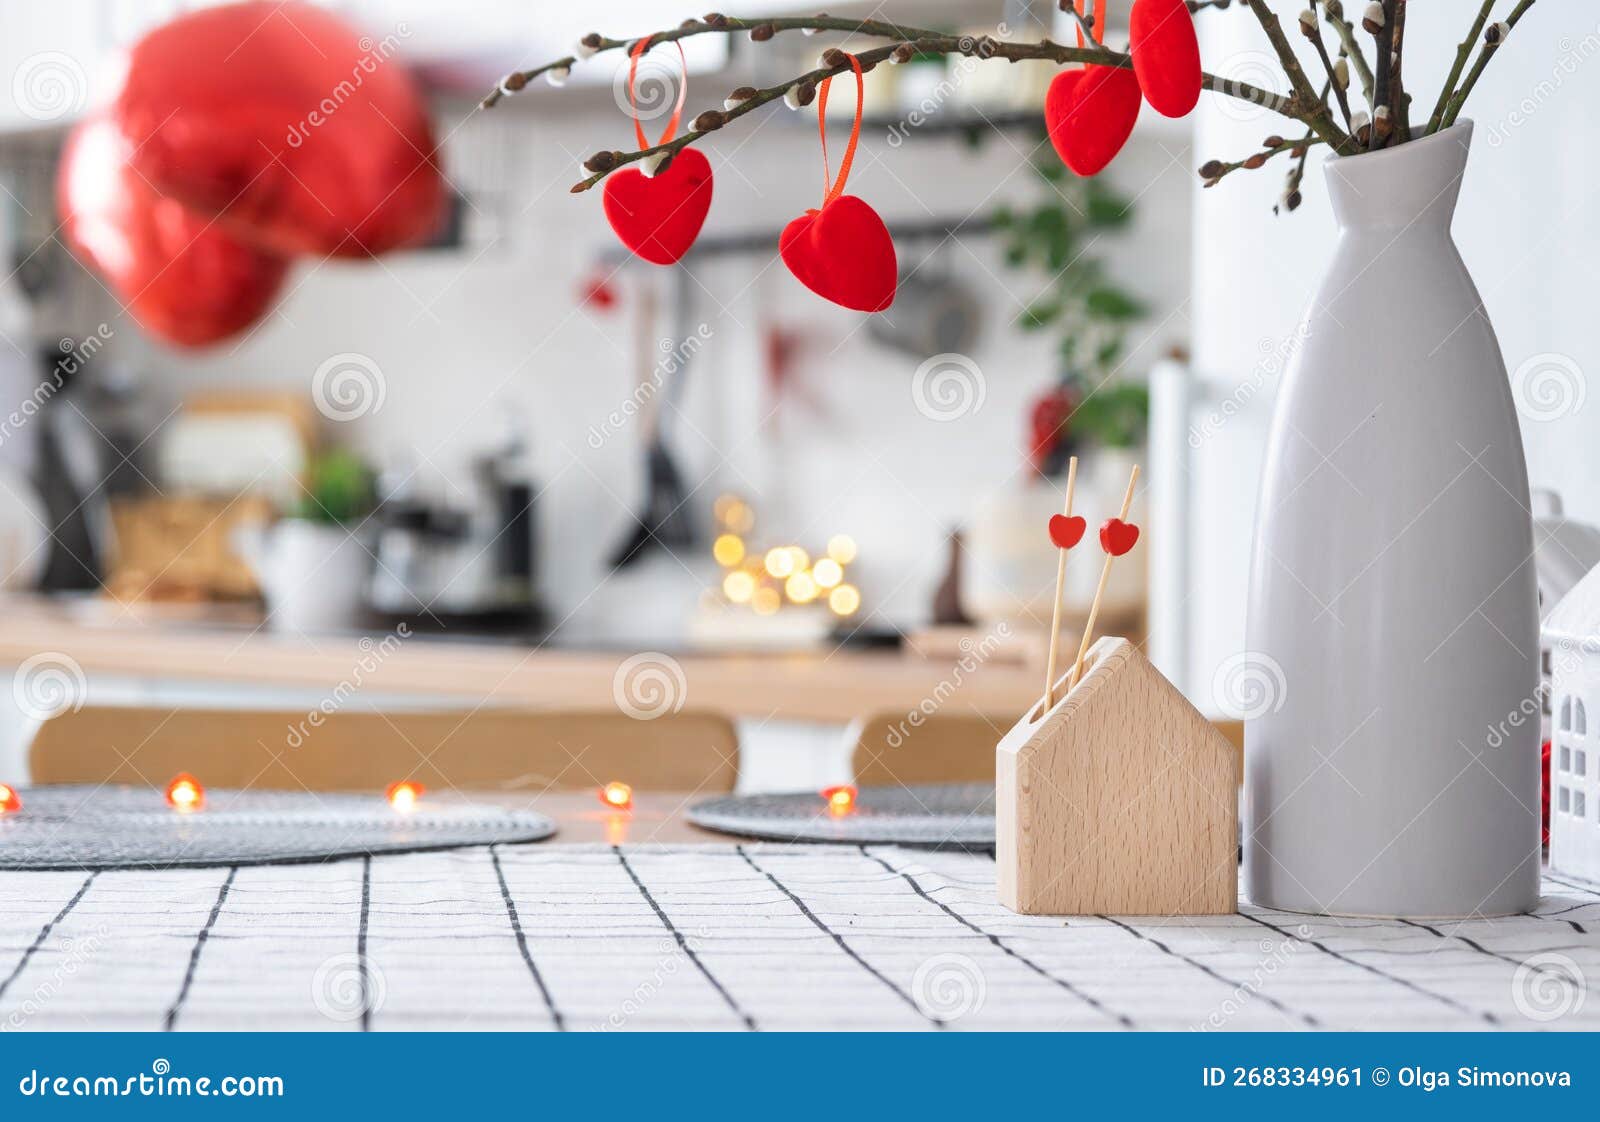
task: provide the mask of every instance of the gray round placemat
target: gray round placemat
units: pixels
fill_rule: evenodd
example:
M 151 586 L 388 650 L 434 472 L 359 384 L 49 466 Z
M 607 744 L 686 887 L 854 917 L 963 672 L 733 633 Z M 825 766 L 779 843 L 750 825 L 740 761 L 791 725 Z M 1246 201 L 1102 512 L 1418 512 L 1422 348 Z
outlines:
M 707 829 L 764 840 L 858 844 L 892 844 L 955 849 L 993 849 L 995 842 L 994 787 L 988 784 L 860 788 L 853 813 L 834 817 L 818 792 L 721 797 L 698 803 L 687 812 L 691 822 Z
M 480 805 L 423 802 L 407 812 L 394 810 L 383 797 L 270 791 L 207 791 L 204 810 L 179 814 L 166 805 L 163 792 L 139 788 L 54 786 L 21 790 L 22 811 L 0 816 L 0 869 L 17 870 L 207 867 L 318 861 L 344 857 L 541 840 L 555 833 L 555 824 L 543 815 Z

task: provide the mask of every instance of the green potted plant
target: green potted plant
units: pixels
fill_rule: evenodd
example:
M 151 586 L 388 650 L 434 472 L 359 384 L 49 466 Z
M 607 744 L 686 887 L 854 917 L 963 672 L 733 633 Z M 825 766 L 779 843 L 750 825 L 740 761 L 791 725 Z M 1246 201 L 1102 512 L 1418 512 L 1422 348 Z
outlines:
M 242 526 L 235 536 L 235 546 L 252 567 L 263 594 L 271 628 L 298 633 L 311 633 L 352 628 L 360 623 L 372 560 L 363 525 L 375 506 L 374 475 L 364 460 L 349 450 L 335 449 L 313 456 L 302 478 L 301 495 L 290 513 L 272 525 Z

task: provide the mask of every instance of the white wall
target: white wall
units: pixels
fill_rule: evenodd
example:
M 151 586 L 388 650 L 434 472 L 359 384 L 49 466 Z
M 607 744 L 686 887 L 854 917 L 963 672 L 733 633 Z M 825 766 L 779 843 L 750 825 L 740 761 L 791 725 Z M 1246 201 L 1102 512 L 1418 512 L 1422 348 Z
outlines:
M 540 92 L 542 110 L 520 104 L 445 126 L 450 167 L 476 179 L 495 159 L 503 163 L 507 223 L 500 243 L 463 252 L 404 254 L 378 263 L 301 265 L 278 313 L 244 342 L 191 357 L 146 346 L 136 358 L 165 396 L 219 383 L 308 386 L 316 366 L 338 351 L 369 355 L 383 372 L 388 394 L 380 412 L 347 426 L 349 436 L 384 461 L 413 457 L 440 480 L 459 477 L 465 460 L 512 420 L 531 436 L 546 491 L 541 510 L 548 597 L 560 617 L 573 610 L 595 630 L 616 613 L 635 636 L 655 618 L 669 634 L 709 575 L 664 560 L 650 579 L 598 583 L 602 554 L 614 544 L 640 491 L 638 424 L 592 449 L 584 436 L 631 393 L 630 310 L 641 285 L 661 281 L 660 272 L 634 265 L 618 273 L 626 307 L 605 317 L 576 306 L 575 286 L 614 245 L 598 195 L 569 196 L 580 157 L 600 147 L 627 143 L 629 130 L 607 95 Z M 942 570 L 947 529 L 965 522 L 993 495 L 1019 486 L 1026 404 L 1053 376 L 1053 337 L 1025 337 L 1009 323 L 1039 281 L 1004 269 L 987 240 L 976 238 L 945 246 L 927 266 L 961 275 L 989 305 L 983 339 L 973 355 L 984 374 L 986 395 L 981 410 L 942 424 L 918 414 L 909 389 L 917 361 L 870 343 L 861 316 L 834 309 L 803 290 L 772 253 L 717 262 L 700 270 L 698 312 L 713 338 L 691 365 L 687 423 L 675 427 L 703 517 L 722 488 L 754 493 L 763 530 L 818 545 L 834 532 L 851 532 L 861 543 L 866 601 L 896 623 L 921 621 Z M 1134 232 L 1097 247 L 1158 312 L 1142 330 L 1128 372 L 1141 375 L 1154 356 L 1186 340 L 1191 162 L 1180 132 L 1167 129 L 1136 140 L 1115 167 L 1115 179 L 1140 197 Z M 1022 163 L 1030 140 L 1010 134 L 973 153 L 958 139 L 889 146 L 882 137 L 865 137 L 850 186 L 892 221 L 990 212 L 997 203 L 1033 200 L 1041 186 Z M 815 132 L 779 107 L 745 122 L 704 147 L 716 170 L 716 197 L 708 232 L 775 228 L 818 202 L 821 174 Z M 809 333 L 801 373 L 827 411 L 818 417 L 792 402 L 769 427 L 760 329 L 770 322 Z M 931 247 L 903 248 L 902 264 L 915 264 Z M 691 104 L 714 96 L 701 78 Z
M 1532 485 L 1554 487 L 1564 495 L 1569 513 L 1600 522 L 1600 478 L 1592 448 L 1600 434 L 1600 400 L 1589 401 L 1587 377 L 1600 375 L 1600 336 L 1595 315 L 1600 229 L 1593 198 L 1600 140 L 1600 14 L 1589 4 L 1546 2 L 1533 7 L 1480 81 L 1465 115 L 1477 121 L 1476 141 L 1455 224 L 1455 237 L 1482 293 L 1518 392 Z M 1281 169 L 1237 174 L 1197 198 L 1193 265 L 1194 354 L 1198 370 L 1222 386 L 1214 401 L 1237 391 L 1248 401 L 1240 415 L 1204 435 L 1195 454 L 1194 493 L 1199 533 L 1191 599 L 1195 612 L 1189 693 L 1205 698 L 1217 664 L 1244 648 L 1244 602 L 1257 476 L 1282 348 L 1291 337 L 1335 236 L 1315 156 L 1302 208 L 1290 217 L 1270 213 L 1282 185 Z M 1416 115 L 1426 117 L 1477 4 L 1412 4 L 1408 23 L 1407 82 L 1416 97 Z M 1202 54 L 1210 70 L 1258 82 L 1275 65 L 1257 24 L 1243 12 L 1203 20 Z M 1196 158 L 1241 159 L 1271 131 L 1290 135 L 1285 121 L 1207 99 L 1196 121 Z M 1300 4 L 1277 1 L 1274 6 L 1290 28 Z

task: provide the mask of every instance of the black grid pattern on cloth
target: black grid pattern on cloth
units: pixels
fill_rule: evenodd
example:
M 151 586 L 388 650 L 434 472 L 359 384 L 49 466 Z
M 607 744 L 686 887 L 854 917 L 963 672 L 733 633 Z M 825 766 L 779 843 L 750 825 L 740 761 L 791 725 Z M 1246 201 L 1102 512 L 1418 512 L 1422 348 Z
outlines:
M 994 861 L 981 855 L 872 846 L 764 845 L 568 846 L 504 845 L 284 866 L 0 873 L 0 1024 L 7 1028 L 724 1030 L 775 1029 L 1273 1029 L 1600 1028 L 1600 1001 L 1589 1001 L 1588 979 L 1600 977 L 1600 892 L 1569 878 L 1546 878 L 1546 897 L 1533 915 L 1450 923 L 1337 919 L 1244 908 L 1240 915 L 1199 917 L 1017 916 L 996 903 Z

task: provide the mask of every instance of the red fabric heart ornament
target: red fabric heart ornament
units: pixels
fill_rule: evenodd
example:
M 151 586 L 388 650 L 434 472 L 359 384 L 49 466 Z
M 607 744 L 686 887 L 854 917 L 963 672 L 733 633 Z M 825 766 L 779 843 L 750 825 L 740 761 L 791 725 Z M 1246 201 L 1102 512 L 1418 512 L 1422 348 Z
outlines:
M 1185 0 L 1135 0 L 1130 16 L 1130 52 L 1134 70 L 1145 99 L 1158 113 L 1174 118 L 1186 116 L 1198 102 L 1203 82 L 1200 55 L 1193 19 Z
M 1105 168 L 1123 147 L 1134 129 L 1143 99 L 1138 79 L 1131 69 L 1091 65 L 1081 69 L 1061 72 L 1052 81 L 1045 101 L 1045 121 L 1053 147 L 1070 170 L 1082 177 L 1093 176 Z
M 780 256 L 798 280 L 816 294 L 843 307 L 864 312 L 880 312 L 893 305 L 897 284 L 897 258 L 892 238 L 880 216 L 860 198 L 846 194 L 826 203 L 821 210 L 810 210 L 787 225 L 780 236 Z
M 706 157 L 691 146 L 678 152 L 666 169 L 651 179 L 632 167 L 615 173 L 606 178 L 603 201 L 606 218 L 622 243 L 642 259 L 658 265 L 670 265 L 678 261 L 694 243 L 709 212 L 713 191 L 712 170 Z
M 178 17 L 150 32 L 134 45 L 110 116 L 132 146 L 131 163 L 156 192 L 218 222 L 240 239 L 275 254 L 362 257 L 426 241 L 444 217 L 447 194 L 434 154 L 436 145 L 424 97 L 400 57 L 395 35 L 376 43 L 340 17 L 311 3 L 253 0 L 204 8 Z
M 830 301 L 853 310 L 874 313 L 891 307 L 897 290 L 898 269 L 895 248 L 887 227 L 874 209 L 858 197 L 842 194 L 859 140 L 864 96 L 863 72 L 855 55 L 847 55 L 855 75 L 857 99 L 852 131 L 836 178 L 826 190 L 822 208 L 810 210 L 787 225 L 780 236 L 780 256 L 791 272 L 808 289 Z M 817 104 L 824 163 L 824 183 L 828 184 L 826 121 L 831 75 L 820 85 Z
M 1086 529 L 1086 520 L 1081 516 L 1069 516 L 1058 514 L 1051 516 L 1048 525 L 1049 535 L 1053 543 L 1060 549 L 1071 549 L 1082 539 Z
M 671 265 L 681 259 L 698 237 L 712 202 L 712 170 L 705 156 L 691 147 L 677 151 L 666 167 L 651 177 L 632 167 L 607 177 L 603 197 L 605 215 L 619 239 L 640 258 L 658 265 Z M 639 150 L 652 147 L 640 123 L 636 87 L 639 58 L 652 46 L 649 37 L 639 40 L 630 51 L 628 94 Z M 679 126 L 688 88 L 686 62 L 682 46 L 676 43 L 680 57 L 680 77 L 676 101 L 657 145 L 672 141 Z
M 276 302 L 288 265 L 284 259 L 244 244 L 222 227 L 173 199 L 161 198 L 129 164 L 134 147 L 105 117 L 93 117 L 78 126 L 67 143 L 57 180 L 57 202 L 67 239 L 77 254 L 93 266 L 140 325 L 154 336 L 183 347 L 199 347 L 222 340 L 254 324 Z
M 1125 522 L 1118 518 L 1110 518 L 1101 526 L 1099 534 L 1103 550 L 1112 556 L 1122 556 L 1131 550 L 1137 541 L 1140 531 L 1137 525 Z

